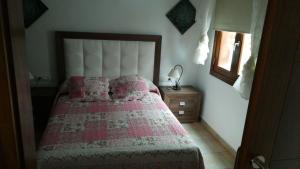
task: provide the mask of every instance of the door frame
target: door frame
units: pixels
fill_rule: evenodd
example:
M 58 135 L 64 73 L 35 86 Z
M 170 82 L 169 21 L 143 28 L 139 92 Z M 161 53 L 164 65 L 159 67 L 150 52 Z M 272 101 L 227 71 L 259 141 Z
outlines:
M 3 96 L 3 99 L 7 99 L 5 105 L 7 107 L 0 107 L 1 117 L 6 117 L 7 120 L 4 125 L 9 126 L 7 132 L 11 132 L 12 136 L 3 136 L 0 141 L 4 140 L 5 146 L 1 152 L 0 156 L 8 157 L 3 159 L 7 160 L 3 164 L 9 166 L 4 168 L 19 169 L 36 169 L 36 155 L 34 135 L 32 109 L 30 89 L 28 72 L 25 59 L 25 34 L 23 14 L 23 5 L 22 0 L 0 0 L 0 19 L 1 42 L 0 44 L 2 49 L 1 53 L 1 65 L 5 65 L 5 70 L 1 72 L 1 76 L 4 75 L 1 81 L 1 91 L 5 90 L 6 95 Z M 1 134 L 6 132 L 1 130 L 0 128 Z
M 4 168 L 21 169 L 21 162 L 19 148 L 20 143 L 18 134 L 16 128 L 16 120 L 14 114 L 14 108 L 12 102 L 13 102 L 12 98 L 12 94 L 10 84 L 10 76 L 8 68 L 8 64 L 6 48 L 4 34 L 4 17 L 2 12 L 0 10 L 0 91 L 1 95 L 0 100 L 0 134 L 1 132 L 0 139 L 0 168 Z M 2 9 L 3 5 L 1 1 L 0 5 L 0 9 Z M 15 161 L 12 163 L 10 162 Z
M 299 42 L 299 37 L 300 33 L 295 29 L 296 25 L 291 23 L 295 22 L 292 18 L 296 17 L 297 6 L 292 9 L 290 8 L 294 2 L 282 0 L 269 0 L 268 5 L 259 52 L 253 85 L 246 118 L 241 146 L 238 151 L 236 159 L 235 169 L 246 169 L 250 168 L 250 160 L 256 156 L 263 155 L 266 159 L 266 164 L 270 163 L 280 121 L 285 103 L 285 101 L 294 62 Z

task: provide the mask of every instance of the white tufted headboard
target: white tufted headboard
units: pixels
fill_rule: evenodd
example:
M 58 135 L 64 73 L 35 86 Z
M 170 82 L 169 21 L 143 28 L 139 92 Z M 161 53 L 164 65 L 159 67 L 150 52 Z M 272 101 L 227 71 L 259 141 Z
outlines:
M 56 32 L 57 53 L 58 59 L 58 74 L 60 82 L 64 81 L 67 77 L 76 75 L 93 76 L 105 76 L 113 79 L 125 75 L 137 74 L 152 80 L 157 86 L 159 82 L 160 56 L 161 50 L 161 35 L 141 35 L 119 34 L 95 33 L 71 32 Z

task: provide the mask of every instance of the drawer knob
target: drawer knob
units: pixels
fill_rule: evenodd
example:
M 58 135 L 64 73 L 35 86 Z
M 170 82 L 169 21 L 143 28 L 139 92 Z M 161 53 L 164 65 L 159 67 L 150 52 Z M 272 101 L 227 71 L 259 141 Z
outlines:
M 187 104 L 183 101 L 180 101 L 179 105 L 181 106 L 185 106 Z
M 179 111 L 179 115 L 184 115 L 184 111 Z

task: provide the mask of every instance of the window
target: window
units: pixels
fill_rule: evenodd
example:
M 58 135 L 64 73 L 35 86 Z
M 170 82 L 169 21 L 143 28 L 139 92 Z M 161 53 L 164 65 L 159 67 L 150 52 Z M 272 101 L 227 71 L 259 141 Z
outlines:
M 234 32 L 220 31 L 216 31 L 215 35 L 215 39 L 213 53 L 211 66 L 210 73 L 211 74 L 221 80 L 231 85 L 235 84 L 234 83 L 242 72 L 243 66 L 251 55 L 251 34 L 247 34 Z

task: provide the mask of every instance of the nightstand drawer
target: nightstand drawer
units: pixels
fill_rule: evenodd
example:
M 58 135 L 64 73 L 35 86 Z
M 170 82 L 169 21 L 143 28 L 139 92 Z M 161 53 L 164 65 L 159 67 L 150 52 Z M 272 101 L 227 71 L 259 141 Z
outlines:
M 199 115 L 201 100 L 201 93 L 192 87 L 190 86 L 182 86 L 181 90 L 174 90 L 169 87 L 165 87 L 161 86 L 160 89 L 163 98 L 165 103 L 180 122 L 193 122 L 198 120 L 199 119 Z
M 192 117 L 196 114 L 192 111 L 188 111 L 180 110 L 172 110 L 171 108 L 171 110 L 176 117 L 186 116 L 190 116 Z
M 177 114 L 175 111 L 175 114 L 173 113 L 177 119 L 181 122 L 191 122 L 195 121 L 195 117 L 196 118 L 194 113 L 192 112 L 185 112 L 185 114 L 183 115 L 178 115 L 178 111 Z
M 183 97 L 181 98 L 170 98 L 169 103 L 169 108 L 172 109 L 177 110 L 181 109 L 186 111 L 191 110 L 193 110 L 195 106 L 196 102 L 195 104 L 195 99 L 191 97 Z

